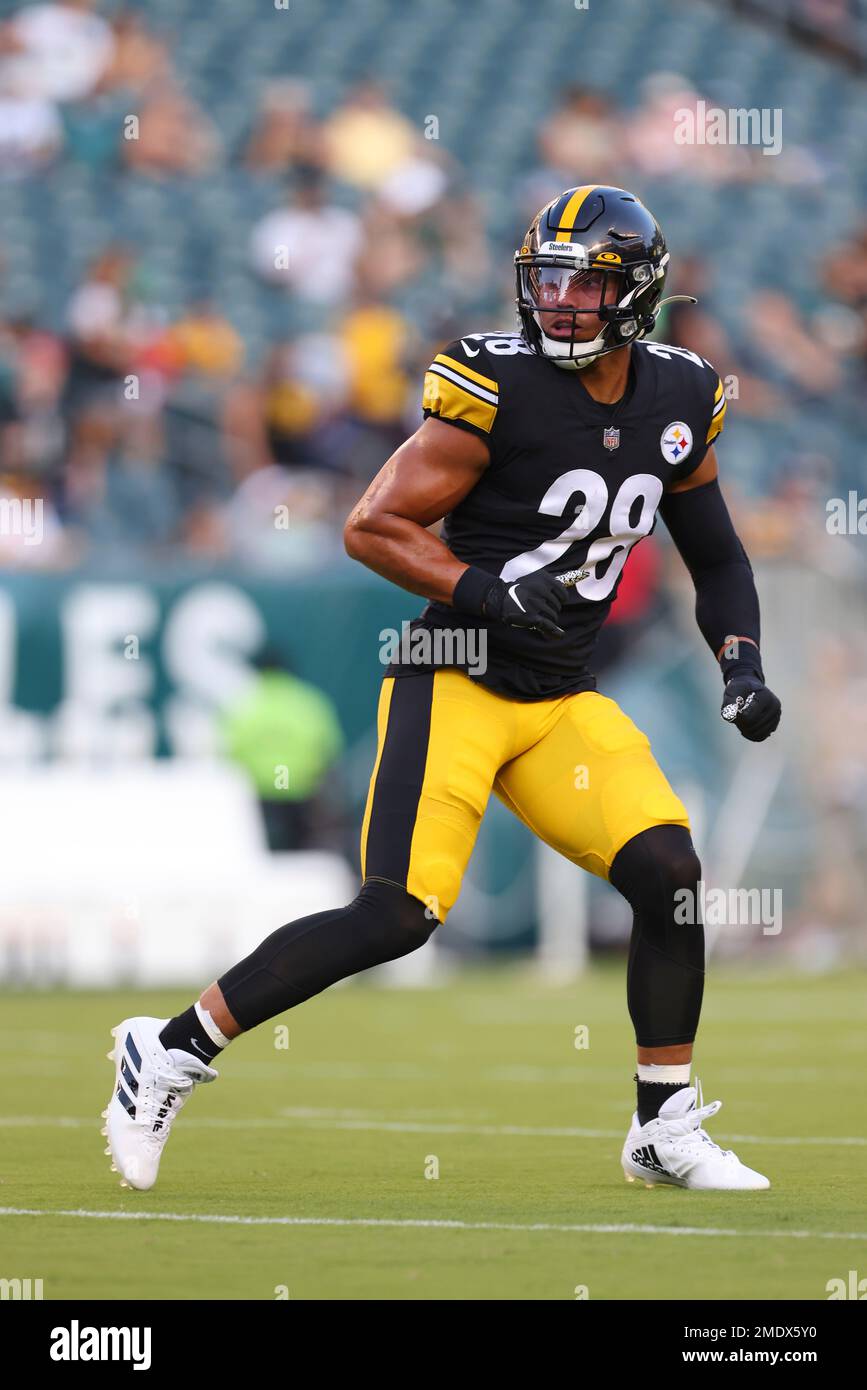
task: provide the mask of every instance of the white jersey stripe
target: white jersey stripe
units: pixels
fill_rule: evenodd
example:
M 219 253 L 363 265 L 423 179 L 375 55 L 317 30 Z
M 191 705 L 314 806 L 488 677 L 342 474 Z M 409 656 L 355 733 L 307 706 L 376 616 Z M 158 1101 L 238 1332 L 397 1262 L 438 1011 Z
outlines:
M 498 405 L 498 395 L 489 391 L 442 364 L 434 363 L 428 368 L 429 372 L 440 375 L 450 380 L 465 390 L 479 398 L 493 405 Z

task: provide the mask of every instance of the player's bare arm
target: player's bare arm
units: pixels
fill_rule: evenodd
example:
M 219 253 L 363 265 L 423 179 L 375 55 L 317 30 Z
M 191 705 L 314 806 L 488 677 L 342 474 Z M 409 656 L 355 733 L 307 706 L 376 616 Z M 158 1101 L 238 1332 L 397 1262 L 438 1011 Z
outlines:
M 351 513 L 343 531 L 348 555 L 410 592 L 448 604 L 466 567 L 429 528 L 460 503 L 476 484 L 489 463 L 489 447 L 477 436 L 430 417 L 388 460 Z

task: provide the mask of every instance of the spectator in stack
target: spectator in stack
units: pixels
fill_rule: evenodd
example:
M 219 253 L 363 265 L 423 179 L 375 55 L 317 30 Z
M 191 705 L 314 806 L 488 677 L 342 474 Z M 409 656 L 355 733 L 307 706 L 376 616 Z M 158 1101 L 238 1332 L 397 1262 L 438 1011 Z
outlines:
M 844 382 L 841 355 L 832 342 L 820 340 L 814 325 L 806 322 L 798 307 L 784 292 L 770 289 L 757 291 L 749 298 L 746 319 L 750 344 L 756 360 L 765 374 L 790 392 L 799 402 L 808 401 L 826 405 L 828 396 L 834 394 Z
M 132 170 L 152 174 L 183 175 L 196 176 L 209 171 L 220 158 L 221 144 L 215 125 L 173 78 L 157 81 L 148 89 L 141 103 L 137 138 L 121 140 L 121 152 L 124 163 Z
M 157 81 L 170 79 L 172 74 L 171 58 L 166 43 L 149 30 L 141 13 L 133 10 L 122 10 L 112 17 L 111 24 L 114 41 L 114 51 L 111 63 L 101 83 L 102 88 L 116 88 L 140 95 Z
M 73 296 L 67 314 L 70 365 L 62 409 L 68 423 L 67 468 L 67 500 L 85 502 L 101 495 L 109 451 L 118 441 L 122 427 L 124 378 L 132 371 L 137 343 L 136 311 L 132 291 L 133 260 L 126 249 L 114 245 L 100 255 L 92 265 L 86 279 Z
M 286 172 L 297 166 L 320 167 L 323 155 L 320 131 L 311 114 L 309 89 L 304 83 L 293 80 L 282 80 L 267 84 L 255 127 L 250 136 L 243 158 L 246 168 L 265 172 Z
M 273 461 L 290 469 L 307 468 L 334 470 L 343 467 L 344 459 L 335 431 L 346 412 L 352 369 L 346 346 L 337 335 L 313 334 L 273 346 L 263 366 L 260 385 L 261 408 L 270 456 Z
M 112 60 L 95 89 L 64 109 L 68 156 L 93 168 L 119 165 L 129 155 L 127 116 L 148 109 L 148 93 L 172 79 L 172 67 L 167 45 L 148 30 L 142 16 L 132 11 L 121 11 L 112 17 L 111 23 L 114 45 Z M 152 136 L 150 120 L 147 138 Z
M 49 101 L 68 102 L 80 100 L 94 90 L 108 71 L 114 55 L 114 39 L 110 24 L 94 11 L 93 0 L 55 0 L 55 2 L 26 6 L 16 12 L 0 29 L 0 50 L 4 72 L 13 76 L 19 92 Z
M 689 177 L 714 183 L 742 180 L 758 175 L 767 178 L 771 171 L 764 167 L 775 162 L 764 158 L 751 147 L 732 144 L 711 144 L 694 140 L 679 141 L 675 134 L 681 127 L 689 132 L 684 123 L 684 112 L 696 113 L 701 95 L 684 76 L 675 72 L 655 72 L 645 80 L 642 89 L 642 104 L 626 125 L 623 149 L 631 171 L 637 171 L 643 178 Z
M 358 492 L 357 483 L 345 484 L 339 474 L 321 468 L 307 467 L 288 468 L 277 464 L 267 464 L 248 473 L 222 511 L 222 528 L 231 560 L 250 571 L 286 574 L 300 570 L 321 572 L 324 566 L 343 562 L 343 550 L 335 518 L 346 514 Z
M 16 473 L 20 471 L 22 460 L 22 437 L 18 356 L 15 350 L 14 339 L 3 324 L 0 334 L 0 473 Z
M 20 309 L 11 315 L 5 325 L 0 326 L 0 420 L 12 418 L 20 422 L 13 449 L 5 454 L 4 466 L 8 468 L 12 458 L 29 477 L 38 480 L 40 492 L 55 485 L 61 464 L 63 433 L 60 406 L 67 370 L 66 356 L 62 342 L 57 335 L 38 325 L 28 310 Z M 10 404 L 14 413 L 11 417 L 5 413 Z
M 350 381 L 347 405 L 349 419 L 357 436 L 350 451 L 354 473 L 368 481 L 406 437 L 405 416 L 408 401 L 413 385 L 405 370 L 413 345 L 413 333 L 409 322 L 397 310 L 378 300 L 360 293 L 356 306 L 340 324 L 340 335 L 349 365 Z
M 62 148 L 64 140 L 63 125 L 57 110 L 51 101 L 21 89 L 21 77 L 0 64 L 0 178 L 25 177 L 43 171 L 56 159 Z
M 364 80 L 351 90 L 345 100 L 324 123 L 322 134 L 325 163 L 329 174 L 342 182 L 366 191 L 376 191 L 386 179 L 419 153 L 421 134 L 409 120 L 389 104 L 383 89 L 376 81 Z
M 266 215 L 254 228 L 250 245 L 252 265 L 257 274 L 271 283 L 284 286 L 300 299 L 318 305 L 332 305 L 348 299 L 353 286 L 356 260 L 362 245 L 361 223 L 354 213 L 327 201 L 325 183 L 319 171 L 307 165 L 298 174 L 295 193 L 289 194 L 283 207 Z
M 581 169 L 582 181 L 611 184 L 612 180 L 612 153 L 620 148 L 623 135 L 623 120 L 605 94 L 584 86 L 572 85 L 564 91 L 556 108 L 547 118 L 539 131 L 538 144 L 540 155 L 554 186 L 573 183 L 576 170 Z
M 201 298 L 192 302 L 182 316 L 168 331 L 169 343 L 178 360 L 181 370 L 208 378 L 233 377 L 241 368 L 244 356 L 244 348 L 240 337 L 226 317 L 208 298 Z
M 239 397 L 249 390 L 241 375 L 244 359 L 244 342 L 229 320 L 204 293 L 193 298 L 179 320 L 168 329 L 156 349 L 167 373 L 168 387 L 165 400 L 164 425 L 165 449 L 177 501 L 183 510 L 221 506 L 231 495 L 235 482 L 235 420 Z
M 698 304 L 674 303 L 663 310 L 655 336 L 661 341 L 685 348 L 714 363 L 729 397 L 736 400 L 738 413 L 755 418 L 769 418 L 784 408 L 785 402 L 780 392 L 748 368 L 738 354 L 719 317 L 704 306 L 713 303 L 713 268 L 699 256 L 686 256 L 679 262 L 673 285 L 674 292 L 697 297 Z

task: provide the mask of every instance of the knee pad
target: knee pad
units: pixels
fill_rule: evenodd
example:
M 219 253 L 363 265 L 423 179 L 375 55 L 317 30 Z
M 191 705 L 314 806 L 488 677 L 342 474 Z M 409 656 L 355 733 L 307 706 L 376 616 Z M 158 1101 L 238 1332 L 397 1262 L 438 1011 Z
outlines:
M 380 963 L 403 956 L 425 943 L 439 922 L 429 907 L 424 902 L 408 893 L 402 886 L 381 879 L 366 879 L 355 900 L 344 910 L 352 915 L 357 930 L 365 936 L 372 951 L 381 957 Z
M 698 919 L 698 883 L 701 876 L 701 865 L 687 828 L 675 825 L 659 825 L 646 830 L 628 842 L 615 857 L 609 876 L 611 882 L 631 905 L 635 914 L 645 920 L 645 932 L 649 940 L 660 949 L 683 948 L 684 932 L 674 930 L 684 918 L 696 925 L 701 935 L 702 929 Z M 692 895 L 692 913 L 676 912 L 688 900 L 686 895 Z

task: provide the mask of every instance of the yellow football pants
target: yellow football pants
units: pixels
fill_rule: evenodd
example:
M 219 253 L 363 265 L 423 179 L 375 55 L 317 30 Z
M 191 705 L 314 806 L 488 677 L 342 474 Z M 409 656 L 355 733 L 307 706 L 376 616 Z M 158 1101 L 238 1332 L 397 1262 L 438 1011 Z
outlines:
M 686 811 L 652 756 L 648 739 L 611 699 L 591 690 L 540 702 L 523 702 L 498 696 L 455 669 L 384 680 L 378 709 L 378 747 L 362 829 L 361 860 L 363 878 L 395 882 L 426 903 L 441 922 L 456 900 L 491 791 L 541 839 L 579 866 L 605 879 L 619 850 L 636 835 L 657 824 L 690 825 Z

